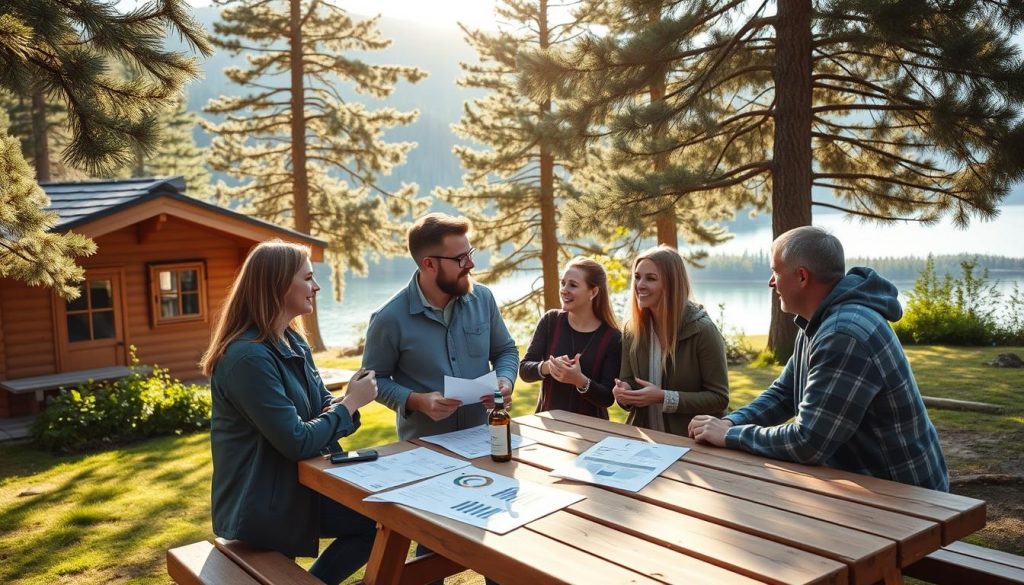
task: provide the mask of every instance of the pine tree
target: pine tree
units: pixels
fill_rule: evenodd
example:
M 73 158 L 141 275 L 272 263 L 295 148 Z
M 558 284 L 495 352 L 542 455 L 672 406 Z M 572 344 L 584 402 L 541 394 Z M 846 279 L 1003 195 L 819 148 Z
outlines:
M 670 127 L 676 132 L 667 149 L 710 154 L 716 165 L 699 165 L 669 181 L 661 193 L 649 191 L 645 198 L 676 200 L 697 193 L 742 188 L 756 203 L 770 194 L 774 235 L 811 222 L 812 205 L 836 209 L 869 220 L 935 222 L 947 216 L 963 228 L 974 218 L 993 217 L 1010 184 L 1024 175 L 1024 129 L 1021 124 L 1024 65 L 1009 36 L 1024 23 L 1024 4 L 981 0 L 918 0 L 897 2 L 870 0 L 781 0 L 754 4 L 735 0 L 686 0 L 661 25 L 674 29 L 679 42 L 662 56 L 673 61 L 665 105 L 637 109 L 614 135 L 653 134 L 655 128 Z M 585 85 L 587 61 L 540 56 L 535 66 L 561 93 L 606 96 L 609 89 Z M 616 75 L 635 78 L 649 60 L 629 61 L 641 37 L 628 36 L 589 42 L 610 44 L 609 60 L 595 65 Z M 795 330 L 775 299 L 769 345 L 781 359 L 790 354 Z M 588 122 L 585 102 L 577 109 L 575 123 Z
M 157 0 L 123 14 L 108 0 L 7 0 L 0 5 L 0 88 L 19 96 L 31 96 L 40 91 L 45 101 L 56 100 L 66 107 L 71 140 L 61 154 L 66 163 L 93 173 L 101 173 L 122 166 L 131 160 L 134 146 L 149 152 L 157 142 L 154 112 L 199 73 L 195 61 L 185 54 L 164 49 L 163 45 L 168 31 L 176 33 L 202 54 L 209 55 L 211 48 L 201 28 L 190 15 L 185 0 Z M 138 68 L 143 74 L 128 80 L 120 80 L 109 72 L 117 61 L 125 61 Z M 44 112 L 35 125 L 46 125 Z M 37 136 L 43 136 L 42 129 L 36 128 Z
M 483 282 L 497 281 L 514 271 L 533 270 L 540 265 L 540 286 L 505 307 L 522 317 L 539 304 L 545 309 L 559 308 L 559 264 L 577 252 L 598 253 L 599 248 L 559 237 L 558 228 L 560 204 L 577 196 L 568 180 L 577 163 L 560 154 L 556 128 L 548 123 L 557 105 L 547 93 L 533 89 L 524 91 L 518 84 L 517 58 L 525 49 L 543 50 L 566 41 L 580 30 L 572 16 L 564 22 L 552 22 L 549 0 L 504 0 L 495 7 L 503 25 L 495 33 L 461 27 L 468 43 L 478 52 L 478 63 L 461 63 L 464 75 L 458 82 L 459 86 L 487 90 L 486 96 L 466 102 L 461 120 L 453 128 L 456 134 L 484 147 L 458 146 L 454 148 L 465 170 L 462 187 L 437 189 L 434 194 L 455 206 L 473 222 L 477 246 L 492 252 L 490 269 L 479 276 Z M 532 98 L 524 94 L 532 90 Z
M 35 180 L 33 172 L 23 156 L 18 140 L 8 135 L 9 122 L 5 113 L 0 109 L 0 278 L 11 278 L 23 281 L 30 285 L 51 287 L 59 294 L 69 299 L 77 298 L 80 293 L 78 285 L 84 277 L 84 270 L 75 264 L 74 258 L 93 254 L 97 246 L 89 239 L 73 232 L 65 234 L 51 233 L 50 228 L 57 222 L 57 214 L 45 210 L 50 205 L 47 196 Z
M 193 112 L 186 111 L 186 97 L 181 93 L 166 108 L 158 112 L 157 125 L 161 137 L 159 146 L 149 155 L 136 148 L 135 159 L 130 168 L 124 170 L 123 174 L 135 177 L 162 176 L 184 176 L 187 195 L 201 199 L 208 199 L 212 194 L 210 173 L 206 165 L 206 155 L 195 142 L 193 131 L 199 125 L 199 116 Z
M 7 92 L 0 91 L 0 109 L 5 110 L 10 118 L 9 134 L 21 142 L 23 155 L 35 171 L 36 178 L 39 182 L 56 181 L 74 181 L 87 179 L 89 175 L 86 171 L 69 166 L 60 156 L 53 156 L 49 153 L 59 153 L 69 145 L 71 139 L 66 106 L 53 96 L 48 97 L 42 110 L 45 114 L 45 145 L 40 144 L 38 130 L 41 126 L 41 119 L 33 116 L 33 95 L 17 95 Z M 46 152 L 42 157 L 36 152 Z
M 390 193 L 377 186 L 377 178 L 401 164 L 414 143 L 387 143 L 382 139 L 385 129 L 414 122 L 419 112 L 400 112 L 388 107 L 371 110 L 349 96 L 353 93 L 382 99 L 390 95 L 399 81 L 417 82 L 427 74 L 417 68 L 393 65 L 371 65 L 352 56 L 353 52 L 382 50 L 390 44 L 377 30 L 377 18 L 358 22 L 337 6 L 315 0 L 294 0 L 273 4 L 265 1 L 241 0 L 220 2 L 225 7 L 215 28 L 217 45 L 234 54 L 247 53 L 249 68 L 227 68 L 227 78 L 251 91 L 247 96 L 222 97 L 207 104 L 205 111 L 226 117 L 222 123 L 205 124 L 216 136 L 212 144 L 211 166 L 242 183 L 234 186 L 219 184 L 216 192 L 222 200 L 239 201 L 248 214 L 328 240 L 327 262 L 332 266 L 335 295 L 341 298 L 345 269 L 365 274 L 367 257 L 404 252 L 404 232 L 395 217 L 422 213 L 427 203 L 416 196 L 416 186 L 407 184 Z M 314 316 L 304 322 L 314 347 L 323 347 Z

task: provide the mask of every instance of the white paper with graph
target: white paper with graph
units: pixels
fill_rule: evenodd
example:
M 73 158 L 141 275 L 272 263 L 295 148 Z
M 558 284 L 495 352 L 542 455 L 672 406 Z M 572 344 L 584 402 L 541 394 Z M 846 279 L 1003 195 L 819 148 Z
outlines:
M 617 488 L 633 492 L 639 491 L 687 452 L 688 448 L 658 444 L 615 437 L 606 437 L 581 454 L 572 462 L 550 471 L 549 475 Z
M 579 495 L 534 483 L 518 480 L 470 466 L 387 492 L 375 494 L 364 499 L 369 502 L 392 502 L 448 517 L 499 534 L 503 534 L 586 498 Z

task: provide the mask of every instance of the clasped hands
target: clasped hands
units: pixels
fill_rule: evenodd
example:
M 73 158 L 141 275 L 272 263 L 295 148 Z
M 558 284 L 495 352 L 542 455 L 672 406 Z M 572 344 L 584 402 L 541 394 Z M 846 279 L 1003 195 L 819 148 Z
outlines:
M 634 378 L 638 385 L 635 389 L 628 383 L 616 377 L 612 392 L 617 403 L 625 407 L 643 407 L 651 405 L 660 404 L 664 402 L 665 391 L 661 388 L 648 381 L 643 380 L 639 378 Z
M 579 359 L 581 354 L 577 353 L 576 355 L 570 358 L 567 354 L 559 357 L 551 356 L 540 364 L 540 373 L 543 375 L 549 375 L 557 381 L 579 387 L 584 387 L 589 379 L 582 373 Z

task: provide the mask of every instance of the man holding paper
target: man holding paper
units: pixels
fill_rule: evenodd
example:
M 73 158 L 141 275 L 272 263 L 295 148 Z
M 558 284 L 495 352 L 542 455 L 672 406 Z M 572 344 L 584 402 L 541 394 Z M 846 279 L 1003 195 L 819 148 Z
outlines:
M 493 386 L 473 403 L 444 396 L 445 376 L 472 381 L 494 370 L 497 387 L 509 405 L 519 362 L 518 352 L 490 290 L 471 281 L 470 272 L 474 268 L 473 253 L 467 235 L 471 225 L 467 220 L 433 212 L 417 221 L 408 231 L 408 247 L 418 269 L 406 288 L 398 292 L 372 315 L 367 333 L 362 365 L 376 372 L 379 390 L 377 400 L 395 411 L 398 436 L 404 440 L 459 430 L 485 424 L 488 409 L 493 407 Z

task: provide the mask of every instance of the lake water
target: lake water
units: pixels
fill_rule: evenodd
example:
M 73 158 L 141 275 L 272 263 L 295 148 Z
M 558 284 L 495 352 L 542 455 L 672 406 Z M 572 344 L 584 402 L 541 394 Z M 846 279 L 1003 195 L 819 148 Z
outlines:
M 926 228 L 912 223 L 883 227 L 849 221 L 837 214 L 817 214 L 814 224 L 824 226 L 841 239 L 848 256 L 869 257 L 916 256 L 969 253 L 1020 257 L 1024 251 L 1024 205 L 1004 206 L 1001 216 L 994 221 L 974 224 L 968 231 L 954 230 L 947 224 Z M 334 303 L 324 265 L 317 265 L 318 280 L 325 287 L 318 296 L 321 332 L 328 346 L 352 346 L 363 333 L 371 312 L 408 284 L 411 272 L 396 274 L 371 265 L 369 277 L 347 277 L 345 300 L 340 304 Z M 739 330 L 746 334 L 765 334 L 769 327 L 771 298 L 766 279 L 737 282 L 707 281 L 701 279 L 698 271 L 693 271 L 695 298 L 705 306 L 716 322 L 720 322 L 719 305 L 724 303 L 726 328 Z M 770 228 L 748 232 L 715 249 L 713 253 L 733 254 L 766 250 L 771 242 Z M 491 287 L 500 302 L 517 298 L 530 289 L 536 275 L 515 275 Z M 512 330 L 518 341 L 528 342 L 534 324 L 525 324 Z M 1007 294 L 1015 284 L 1024 289 L 1024 280 L 1001 280 L 998 289 Z M 895 282 L 901 293 L 901 301 L 906 302 L 905 292 L 911 289 L 913 282 Z M 622 292 L 615 300 L 620 314 L 626 295 Z

